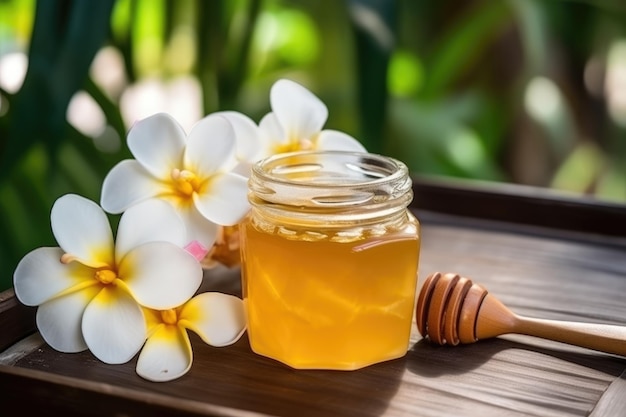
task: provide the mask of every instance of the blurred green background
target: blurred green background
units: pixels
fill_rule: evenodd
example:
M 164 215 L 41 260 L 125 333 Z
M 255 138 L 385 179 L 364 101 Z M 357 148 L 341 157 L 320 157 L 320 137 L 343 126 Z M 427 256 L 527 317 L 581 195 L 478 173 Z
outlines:
M 414 173 L 541 186 L 621 203 L 626 202 L 626 6 L 623 0 L 572 1 L 568 0 L 159 0 L 0 0 L 0 290 L 11 286 L 13 268 L 25 253 L 39 246 L 56 246 L 50 230 L 49 213 L 55 198 L 70 191 L 98 201 L 103 177 L 116 162 L 129 156 L 124 137 L 134 121 L 161 110 L 171 113 L 187 129 L 202 116 L 218 110 L 239 110 L 257 121 L 269 110 L 269 88 L 278 78 L 290 78 L 303 84 L 328 104 L 330 115 L 326 127 L 346 131 L 361 140 L 369 151 L 395 156 L 406 162 Z

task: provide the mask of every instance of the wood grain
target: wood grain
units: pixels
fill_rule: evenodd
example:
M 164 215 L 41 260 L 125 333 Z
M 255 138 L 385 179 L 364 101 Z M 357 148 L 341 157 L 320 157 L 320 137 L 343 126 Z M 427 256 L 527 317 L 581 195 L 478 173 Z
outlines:
M 591 417 L 608 416 L 617 416 L 624 415 L 624 411 L 626 408 L 626 396 L 624 396 L 624 392 L 626 392 L 626 371 L 619 378 L 613 381 L 596 406 L 590 416 Z
M 494 220 L 570 231 L 574 231 L 626 238 L 626 207 L 622 204 L 598 200 L 588 196 L 584 197 L 577 194 L 560 192 L 551 189 L 491 182 L 485 182 L 418 176 L 413 177 L 414 199 L 413 206 L 423 210 L 458 215 L 480 219 Z
M 9 289 L 0 293 L 0 352 L 6 349 L 17 341 L 35 330 L 35 308 L 25 306 L 16 299 L 13 289 Z
M 135 360 L 124 365 L 106 366 L 88 353 L 61 354 L 44 345 L 18 361 L 13 367 L 0 367 L 0 387 L 5 405 L 21 405 L 22 410 L 38 411 L 49 409 L 97 415 L 173 415 L 180 411 L 179 415 L 368 416 L 585 416 L 626 415 L 626 402 L 612 399 L 622 392 L 626 358 L 526 336 L 506 336 L 463 346 L 435 346 L 423 339 L 414 326 L 410 349 L 404 358 L 379 364 L 357 371 L 299 371 L 252 353 L 245 337 L 231 347 L 212 348 L 193 335 L 194 364 L 188 375 L 169 383 L 149 383 L 134 374 Z M 571 239 L 560 231 L 470 219 L 417 210 L 417 214 L 422 222 L 422 246 L 420 278 L 436 271 L 458 272 L 483 285 L 516 312 L 531 317 L 620 324 L 626 325 L 626 248 L 619 240 L 600 245 L 596 239 Z M 209 271 L 203 289 L 239 294 L 238 269 Z

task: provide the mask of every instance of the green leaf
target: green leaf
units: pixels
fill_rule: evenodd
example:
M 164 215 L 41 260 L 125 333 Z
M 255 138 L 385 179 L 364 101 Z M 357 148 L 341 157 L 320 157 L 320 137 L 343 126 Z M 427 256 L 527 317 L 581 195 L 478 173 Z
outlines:
M 3 175 L 8 175 L 19 160 L 37 142 L 44 142 L 48 149 L 54 151 L 64 138 L 66 125 L 65 114 L 69 101 L 74 93 L 80 89 L 86 79 L 91 61 L 108 36 L 110 15 L 115 0 L 101 0 L 94 2 L 87 0 L 64 1 L 60 0 L 48 0 L 37 3 L 35 21 L 29 53 L 29 67 L 21 90 L 17 93 L 13 102 L 7 136 L 1 144 L 0 156 L 4 170 Z
M 370 152 L 379 153 L 383 151 L 383 137 L 386 115 L 386 107 L 388 94 L 387 87 L 387 70 L 395 42 L 396 21 L 395 16 L 397 3 L 393 0 L 347 0 L 355 42 L 356 54 L 358 110 L 360 123 L 360 130 L 359 139 Z
M 425 99 L 430 99 L 440 96 L 472 66 L 477 64 L 484 50 L 491 40 L 495 38 L 503 27 L 510 22 L 510 11 L 505 1 L 488 1 L 479 3 L 458 21 L 443 37 L 442 41 L 435 45 L 433 55 L 424 60 L 427 64 L 425 85 L 421 95 Z

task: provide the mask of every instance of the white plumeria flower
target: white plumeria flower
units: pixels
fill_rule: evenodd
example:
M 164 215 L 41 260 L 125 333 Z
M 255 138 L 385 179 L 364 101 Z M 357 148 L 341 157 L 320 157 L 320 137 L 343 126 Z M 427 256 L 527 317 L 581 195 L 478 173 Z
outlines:
M 247 198 L 247 178 L 231 171 L 237 166 L 235 130 L 226 117 L 208 116 L 199 121 L 187 136 L 181 126 L 168 114 L 158 113 L 136 123 L 128 133 L 127 143 L 135 159 L 121 161 L 108 173 L 102 186 L 101 206 L 110 213 L 120 213 L 141 201 L 152 199 L 161 199 L 171 203 L 186 224 L 188 242 L 196 240 L 208 249 L 213 245 L 219 225 L 234 225 L 244 217 L 250 207 Z
M 259 138 L 261 142 L 264 156 L 293 151 L 314 150 L 336 150 L 364 152 L 365 148 L 359 141 L 347 134 L 336 130 L 322 130 L 328 116 L 328 109 L 322 101 L 307 89 L 298 83 L 286 79 L 282 79 L 275 82 L 270 91 L 270 103 L 272 111 L 262 118 L 259 124 Z
M 148 338 L 138 358 L 136 370 L 141 377 L 152 381 L 161 382 L 175 379 L 187 373 L 192 364 L 193 354 L 187 330 L 192 330 L 201 337 L 203 341 L 210 345 L 218 347 L 229 345 L 236 342 L 242 335 L 246 328 L 246 322 L 243 304 L 242 300 L 234 296 L 215 292 L 205 292 L 194 297 L 183 305 L 177 308 L 159 311 L 146 308 L 145 314 L 148 328 Z
M 170 205 L 159 201 L 151 201 L 136 205 L 124 213 L 120 220 L 115 244 L 106 214 L 96 203 L 77 195 L 69 194 L 59 198 L 51 209 L 51 228 L 59 246 L 34 249 L 20 261 L 14 273 L 14 287 L 17 298 L 27 306 L 39 306 L 36 317 L 37 326 L 44 340 L 56 350 L 68 353 L 88 349 L 103 362 L 114 364 L 128 362 L 139 350 L 146 339 L 146 325 L 141 306 L 159 309 L 167 309 L 181 304 L 193 296 L 202 281 L 202 269 L 196 259 L 180 247 L 185 239 L 184 225 Z

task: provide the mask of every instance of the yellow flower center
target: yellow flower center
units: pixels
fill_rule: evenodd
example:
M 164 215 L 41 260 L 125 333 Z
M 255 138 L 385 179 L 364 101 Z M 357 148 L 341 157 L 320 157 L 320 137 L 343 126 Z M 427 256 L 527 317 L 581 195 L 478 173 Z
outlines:
M 189 197 L 195 192 L 199 191 L 201 184 L 200 179 L 192 172 L 187 170 L 173 169 L 171 172 L 171 177 L 173 181 L 174 186 L 177 191 L 183 195 Z
M 175 309 L 169 309 L 167 310 L 163 310 L 160 312 L 162 321 L 166 324 L 173 325 L 177 323 L 178 319 L 177 314 Z
M 107 269 L 96 270 L 95 276 L 96 280 L 97 280 L 103 284 L 111 284 L 114 280 L 118 278 L 117 274 L 113 270 Z
M 294 139 L 285 144 L 275 145 L 273 150 L 275 154 L 290 152 L 311 150 L 315 149 L 314 143 L 308 139 Z

